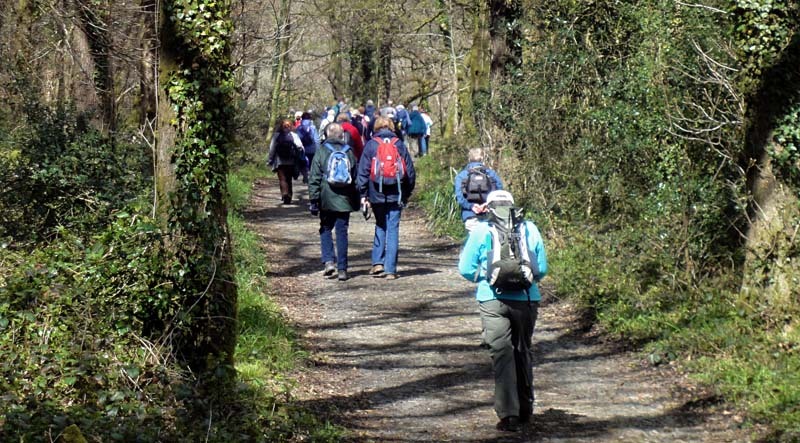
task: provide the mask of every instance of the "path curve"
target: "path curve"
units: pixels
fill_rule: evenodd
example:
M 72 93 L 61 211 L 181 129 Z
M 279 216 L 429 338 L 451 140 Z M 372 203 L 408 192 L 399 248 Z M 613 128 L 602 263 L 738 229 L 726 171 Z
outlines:
M 311 356 L 307 366 L 293 375 L 298 381 L 297 400 L 324 417 L 348 428 L 348 442 L 526 442 L 732 442 L 751 441 L 746 430 L 740 428 L 741 419 L 712 401 L 689 388 L 672 370 L 648 367 L 636 355 L 604 342 L 597 334 L 573 331 L 578 322 L 569 303 L 553 301 L 546 288 L 534 337 L 534 380 L 536 396 L 533 423 L 519 434 L 502 433 L 494 430 L 493 383 L 488 352 L 478 347 L 480 322 L 472 285 L 457 274 L 458 244 L 431 235 L 420 212 L 411 208 L 403 212 L 398 271 L 400 278 L 392 282 L 368 276 L 374 224 L 353 213 L 350 226 L 350 279 L 345 282 L 323 278 L 319 255 L 318 218 L 309 214 L 304 203 L 281 206 L 277 180 L 271 177 L 256 181 L 251 205 L 245 213 L 250 228 L 259 233 L 268 252 L 268 269 L 278 304 L 300 332 L 301 339 Z M 304 189 L 297 195 L 306 198 Z

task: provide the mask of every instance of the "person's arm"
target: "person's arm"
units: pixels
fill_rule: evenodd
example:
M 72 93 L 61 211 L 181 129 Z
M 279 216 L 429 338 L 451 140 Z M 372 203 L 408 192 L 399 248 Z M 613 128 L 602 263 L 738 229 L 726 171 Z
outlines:
M 321 185 L 323 173 L 322 170 L 322 157 L 326 157 L 325 154 L 321 151 L 316 155 L 314 156 L 311 164 L 308 183 L 308 188 L 309 200 L 318 204 L 320 203 L 321 193 Z
M 364 142 L 362 138 L 362 134 L 359 133 L 358 129 L 354 127 L 352 132 L 356 135 L 353 137 L 354 146 L 354 150 L 359 153 L 363 152 L 364 146 Z
M 408 150 L 403 143 L 404 142 L 398 140 L 398 151 L 402 153 L 403 158 L 406 165 L 406 175 L 401 183 L 403 193 L 402 198 L 402 203 L 406 204 L 411 196 L 415 187 L 416 175 L 413 160 Z
M 319 134 L 316 128 L 313 124 L 309 125 L 309 126 L 314 143 L 315 149 L 316 150 L 320 148 L 320 141 Z
M 459 273 L 466 279 L 470 281 L 477 282 L 486 277 L 481 274 L 481 254 L 484 253 L 485 233 L 483 230 L 477 230 L 470 233 L 460 254 L 458 266 Z
M 301 140 L 299 136 L 296 132 L 292 132 L 292 137 L 295 147 L 300 149 L 304 149 L 304 147 Z
M 528 234 L 528 248 L 536 254 L 538 269 L 539 273 L 536 279 L 538 281 L 542 279 L 548 272 L 548 266 L 546 253 L 543 240 L 540 232 L 536 226 L 531 222 L 527 221 L 525 224 Z
M 464 195 L 464 191 L 463 186 L 468 173 L 466 170 L 461 170 L 457 175 L 455 179 L 454 190 L 456 200 L 460 207 L 464 210 L 472 210 L 473 203 L 469 202 Z
M 358 162 L 357 187 L 361 198 L 367 197 L 370 177 L 370 171 L 372 158 L 370 153 L 374 151 L 373 145 L 377 143 L 373 141 L 369 141 L 366 145 Z
M 277 134 L 274 134 L 271 139 L 270 142 L 267 161 L 267 165 L 271 166 L 272 168 L 276 168 L 276 162 L 275 158 L 276 154 L 276 142 Z

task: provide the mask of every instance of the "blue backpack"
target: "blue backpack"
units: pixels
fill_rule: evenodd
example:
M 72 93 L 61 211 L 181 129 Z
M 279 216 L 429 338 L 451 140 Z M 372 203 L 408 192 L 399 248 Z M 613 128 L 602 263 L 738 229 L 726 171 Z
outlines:
M 304 147 L 313 146 L 315 142 L 310 127 L 302 124 L 297 127 L 296 131 Z
M 337 149 L 328 143 L 323 144 L 331 153 L 328 159 L 326 171 L 326 181 L 333 187 L 343 187 L 349 185 L 353 182 L 351 174 L 351 163 L 347 153 L 351 147 L 344 145 L 341 149 Z

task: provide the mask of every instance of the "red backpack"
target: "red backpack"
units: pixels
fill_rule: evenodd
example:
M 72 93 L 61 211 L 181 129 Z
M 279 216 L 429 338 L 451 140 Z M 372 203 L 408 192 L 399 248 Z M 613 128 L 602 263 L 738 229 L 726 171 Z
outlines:
M 399 190 L 401 180 L 406 174 L 406 163 L 396 147 L 397 137 L 390 138 L 384 138 L 374 137 L 373 139 L 378 143 L 377 152 L 372 161 L 370 172 L 370 179 L 379 186 L 379 192 L 383 193 L 382 186 L 384 183 L 389 184 L 397 184 Z

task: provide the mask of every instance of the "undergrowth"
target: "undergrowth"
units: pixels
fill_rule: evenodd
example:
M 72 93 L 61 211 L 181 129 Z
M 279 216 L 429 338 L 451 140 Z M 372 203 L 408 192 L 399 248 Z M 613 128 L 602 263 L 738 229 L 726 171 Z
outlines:
M 337 441 L 340 431 L 292 402 L 293 382 L 285 375 L 303 355 L 295 343 L 293 333 L 268 297 L 270 288 L 264 274 L 267 264 L 257 236 L 246 229 L 239 211 L 249 198 L 250 183 L 259 170 L 248 167 L 230 177 L 229 188 L 233 205 L 229 220 L 235 244 L 238 293 L 239 338 L 236 353 L 237 383 L 200 383 L 175 357 L 169 344 L 173 334 L 180 333 L 182 312 L 168 278 L 169 264 L 160 253 L 164 240 L 157 223 L 147 216 L 147 203 L 132 204 L 125 210 L 116 209 L 110 223 L 98 231 L 77 232 L 65 227 L 56 228 L 53 240 L 28 251 L 3 244 L 0 252 L 0 441 L 40 442 L 56 441 L 65 433 L 92 441 L 200 441 L 221 442 L 240 441 L 281 442 L 304 441 Z
M 674 226 L 672 232 L 643 218 L 639 225 L 599 227 L 588 222 L 573 223 L 562 213 L 551 211 L 531 211 L 527 212 L 544 221 L 552 281 L 556 289 L 556 297 L 571 300 L 590 315 L 608 334 L 638 346 L 644 358 L 655 366 L 668 363 L 677 364 L 698 382 L 705 385 L 735 408 L 746 411 L 749 423 L 765 423 L 773 430 L 766 438 L 771 441 L 798 441 L 800 437 L 800 325 L 800 304 L 796 301 L 776 299 L 758 286 L 743 288 L 733 269 L 693 280 L 690 274 L 696 270 L 675 257 L 674 251 L 664 247 L 662 239 L 666 237 L 682 238 L 681 225 Z M 462 165 L 454 143 L 452 148 L 432 149 L 433 155 L 417 163 L 419 190 L 417 199 L 428 214 L 429 222 L 435 232 L 459 239 L 465 236 L 462 223 L 454 209 L 453 178 Z M 511 192 L 525 202 L 531 200 L 512 187 Z

